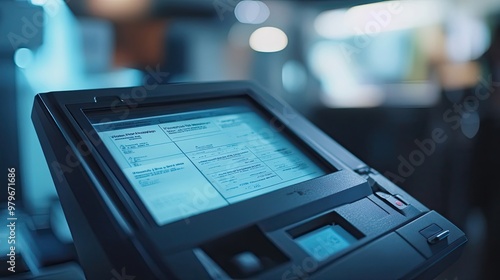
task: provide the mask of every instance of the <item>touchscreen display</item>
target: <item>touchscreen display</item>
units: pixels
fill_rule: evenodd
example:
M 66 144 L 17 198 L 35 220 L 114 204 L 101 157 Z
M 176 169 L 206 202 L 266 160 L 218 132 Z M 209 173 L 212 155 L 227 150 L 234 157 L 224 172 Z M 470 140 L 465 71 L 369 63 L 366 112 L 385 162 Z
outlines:
M 325 171 L 316 164 L 284 135 L 272 127 L 271 122 L 265 118 L 250 103 L 240 102 L 229 106 L 201 109 L 146 117 L 142 116 L 128 119 L 102 122 L 91 120 L 102 141 L 157 224 L 162 225 L 257 196 L 323 175 Z

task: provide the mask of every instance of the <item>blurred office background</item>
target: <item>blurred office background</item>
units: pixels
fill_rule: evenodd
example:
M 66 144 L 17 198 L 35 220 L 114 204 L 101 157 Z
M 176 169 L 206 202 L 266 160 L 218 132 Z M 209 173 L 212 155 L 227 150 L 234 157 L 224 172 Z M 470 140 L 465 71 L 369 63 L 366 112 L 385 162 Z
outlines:
M 470 240 L 461 259 L 436 279 L 496 279 L 495 266 L 500 258 L 500 185 L 496 176 L 500 154 L 500 2 L 493 0 L 459 0 L 353 1 L 331 0 L 318 1 L 158 0 L 139 1 L 125 0 L 35 0 L 27 1 L 1 0 L 0 5 L 0 69 L 2 143 L 1 148 L 2 170 L 15 166 L 18 179 L 17 214 L 20 219 L 17 276 L 44 279 L 83 279 L 51 177 L 31 121 L 31 107 L 35 93 L 60 90 L 136 86 L 144 82 L 167 83 L 236 80 L 252 80 L 288 102 L 323 130 L 364 161 L 386 175 L 430 208 L 436 210 L 461 227 Z M 431 139 L 435 129 L 441 129 L 446 136 L 446 141 L 425 147 L 419 144 Z M 5 273 L 6 245 L 0 243 L 1 277 L 13 275 Z M 6 205 L 6 197 L 2 194 L 1 203 Z M 3 229 L 1 239 L 8 236 Z

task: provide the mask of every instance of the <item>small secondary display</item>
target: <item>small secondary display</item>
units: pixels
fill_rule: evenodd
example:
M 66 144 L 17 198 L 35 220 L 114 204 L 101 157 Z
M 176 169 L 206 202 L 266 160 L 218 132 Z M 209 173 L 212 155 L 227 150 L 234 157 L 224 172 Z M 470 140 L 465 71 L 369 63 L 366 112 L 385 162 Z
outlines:
M 274 129 L 271 124 L 250 105 L 245 102 L 240 102 L 236 105 L 125 120 L 98 122 L 93 121 L 93 125 L 108 150 L 158 225 L 162 225 L 257 196 L 324 175 L 324 171 L 281 133 Z
M 301 248 L 302 248 L 317 261 L 322 261 L 342 250 L 346 248 L 357 240 L 355 237 L 348 233 L 345 229 L 338 225 L 330 226 L 323 227 L 298 238 L 295 240 Z

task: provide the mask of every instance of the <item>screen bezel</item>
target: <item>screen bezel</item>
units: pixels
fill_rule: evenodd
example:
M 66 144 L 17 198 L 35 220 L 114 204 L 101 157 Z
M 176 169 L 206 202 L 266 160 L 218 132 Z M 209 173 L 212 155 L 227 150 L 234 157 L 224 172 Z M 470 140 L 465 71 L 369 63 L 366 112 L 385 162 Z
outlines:
M 123 93 L 128 94 L 136 88 L 102 90 L 87 98 L 62 104 L 74 120 L 75 133 L 80 135 L 90 151 L 96 167 L 101 169 L 102 177 L 106 177 L 101 186 L 115 203 L 119 210 L 125 210 L 125 217 L 135 229 L 145 234 L 157 244 L 161 243 L 164 249 L 170 251 L 188 247 L 200 241 L 248 224 L 257 222 L 322 198 L 326 195 L 335 193 L 335 189 L 324 189 L 329 186 L 336 185 L 348 188 L 354 184 L 350 170 L 338 159 L 333 156 L 329 146 L 340 153 L 345 152 L 341 147 L 298 114 L 289 106 L 257 88 L 242 84 L 220 86 L 216 84 L 210 85 L 184 85 L 162 86 L 148 92 L 147 97 L 135 99 L 122 99 Z M 142 202 L 137 203 L 124 191 L 123 182 L 128 182 L 119 168 L 110 166 L 96 147 L 94 139 L 97 134 L 83 111 L 90 110 L 108 110 L 112 108 L 125 112 L 140 106 L 156 106 L 167 103 L 173 105 L 180 103 L 221 99 L 231 97 L 244 97 L 251 101 L 262 111 L 278 123 L 283 125 L 289 139 L 297 139 L 299 144 L 306 149 L 311 151 L 312 155 L 326 166 L 330 173 L 308 181 L 290 186 L 256 197 L 190 217 L 189 221 L 179 220 L 159 227 L 155 221 L 143 213 L 149 213 L 146 209 L 140 209 Z M 176 242 L 166 242 L 164 236 L 176 232 Z M 236 216 L 234 212 L 245 211 L 245 215 Z M 122 176 L 122 180 L 117 179 Z
M 283 125 L 277 120 L 273 121 L 273 116 L 266 112 L 257 104 L 246 96 L 239 97 L 228 97 L 194 101 L 187 101 L 171 104 L 152 104 L 144 106 L 139 106 L 131 110 L 125 119 L 119 117 L 117 113 L 108 108 L 92 109 L 83 109 L 82 112 L 86 117 L 88 122 L 92 124 L 100 124 L 94 120 L 104 119 L 108 122 L 137 119 L 146 116 L 150 117 L 161 116 L 167 116 L 173 114 L 200 110 L 222 108 L 229 106 L 240 105 L 244 104 L 246 106 L 267 122 L 272 122 L 271 128 L 277 133 L 282 135 L 294 146 L 325 173 L 315 178 L 321 177 L 338 170 L 331 166 L 293 134 Z M 209 211 L 214 211 L 218 208 L 202 212 L 183 218 L 162 224 L 157 223 L 143 201 L 139 196 L 130 182 L 126 177 L 116 161 L 107 148 L 103 145 L 94 145 L 98 152 L 111 169 L 122 185 L 127 193 L 132 199 L 148 222 L 156 225 L 160 227 L 179 221 L 185 220 L 197 215 L 201 215 Z M 232 203 L 219 208 L 224 208 L 236 203 Z M 252 197 L 244 200 L 251 200 L 256 197 Z M 267 192 L 258 196 L 266 196 Z M 285 189 L 293 185 L 280 188 Z M 313 179 L 303 181 L 308 181 Z

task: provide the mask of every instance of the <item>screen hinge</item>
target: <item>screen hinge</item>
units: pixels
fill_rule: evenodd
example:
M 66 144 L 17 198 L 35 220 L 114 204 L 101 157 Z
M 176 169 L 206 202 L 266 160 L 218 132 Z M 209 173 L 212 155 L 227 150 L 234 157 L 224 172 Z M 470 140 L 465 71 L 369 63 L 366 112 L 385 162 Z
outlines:
M 364 166 L 354 170 L 355 172 L 366 180 L 367 180 L 370 186 L 370 187 L 374 188 L 374 187 L 376 183 L 375 180 L 369 175 L 373 175 L 378 174 L 378 172 L 370 167 L 368 166 Z

